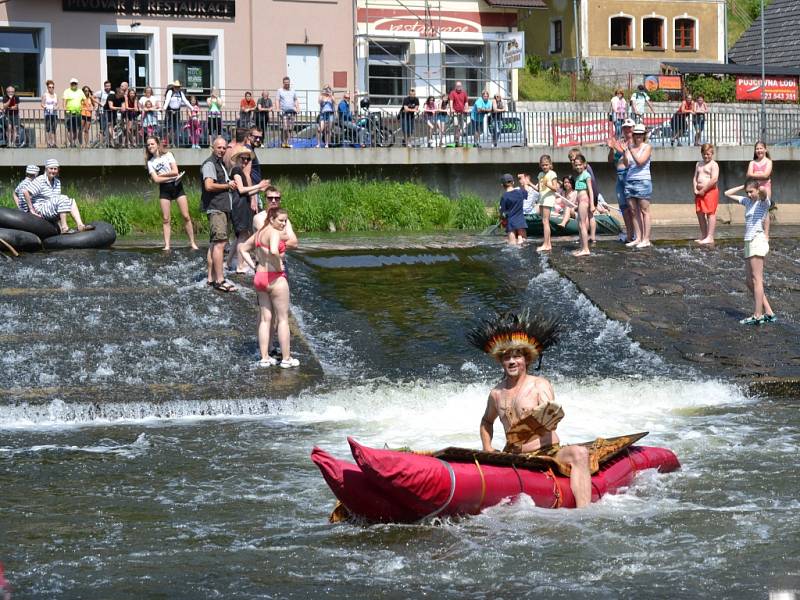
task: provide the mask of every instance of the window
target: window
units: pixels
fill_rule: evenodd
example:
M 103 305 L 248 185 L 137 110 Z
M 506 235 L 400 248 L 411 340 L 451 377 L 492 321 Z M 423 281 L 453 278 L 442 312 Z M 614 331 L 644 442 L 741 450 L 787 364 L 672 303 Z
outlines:
M 665 50 L 664 35 L 664 19 L 659 17 L 649 17 L 642 20 L 642 47 L 646 50 Z
M 617 49 L 632 49 L 632 42 L 633 38 L 632 34 L 633 22 L 632 18 L 623 16 L 617 16 L 610 19 L 610 47 Z
M 696 24 L 695 20 L 691 18 L 679 18 L 675 20 L 674 27 L 675 36 L 674 47 L 676 51 L 693 51 L 697 49 L 696 40 L 696 34 L 695 30 Z
M 108 33 L 106 37 L 106 68 L 107 78 L 112 82 L 112 86 L 116 87 L 123 81 L 127 82 L 136 89 L 137 93 L 142 93 L 145 87 L 152 84 L 150 80 L 150 47 L 152 36 L 146 35 L 124 34 L 116 34 Z
M 194 94 L 202 97 L 208 95 L 212 87 L 216 87 L 213 68 L 215 60 L 217 37 L 192 37 L 175 35 L 172 40 L 173 58 L 173 74 L 175 79 L 180 80 L 188 94 Z
M 15 30 L 2 28 L 0 32 L 0 71 L 3 89 L 12 84 L 15 88 L 18 96 L 40 96 L 40 62 L 41 58 L 40 39 L 40 32 L 36 30 Z
M 561 53 L 563 48 L 563 25 L 561 19 L 551 21 L 550 26 L 550 37 L 549 52 L 552 54 Z
M 412 82 L 413 72 L 408 66 L 409 45 L 405 43 L 387 42 L 381 41 L 369 43 L 368 86 L 371 101 L 375 104 L 400 104 L 410 88 L 414 87 Z
M 447 44 L 445 50 L 445 88 L 447 92 L 455 88 L 455 81 L 461 81 L 469 98 L 475 98 L 481 95 L 484 88 L 483 74 L 484 60 L 484 45 L 455 45 Z

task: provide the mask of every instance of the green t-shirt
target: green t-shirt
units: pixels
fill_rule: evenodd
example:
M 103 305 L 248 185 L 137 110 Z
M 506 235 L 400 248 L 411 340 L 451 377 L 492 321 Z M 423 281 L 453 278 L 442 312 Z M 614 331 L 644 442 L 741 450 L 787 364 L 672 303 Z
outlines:
M 588 171 L 583 171 L 575 180 L 575 191 L 588 191 L 588 187 L 587 182 L 591 180 L 591 177 Z
M 66 111 L 70 113 L 77 114 L 81 113 L 81 104 L 85 95 L 83 91 L 79 89 L 73 90 L 69 88 L 63 92 L 62 97 L 64 98 L 65 102 Z

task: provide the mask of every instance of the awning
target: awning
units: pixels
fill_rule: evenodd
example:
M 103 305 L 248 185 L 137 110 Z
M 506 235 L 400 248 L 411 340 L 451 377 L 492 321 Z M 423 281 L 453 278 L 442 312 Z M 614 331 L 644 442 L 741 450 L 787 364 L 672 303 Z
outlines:
M 535 9 L 544 9 L 548 8 L 547 4 L 542 0 L 485 0 L 488 5 L 496 8 Z
M 731 63 L 687 62 L 662 62 L 661 66 L 663 71 L 670 74 L 696 74 L 719 75 L 748 75 L 761 76 L 761 69 L 760 65 L 746 65 Z M 769 77 L 794 76 L 800 75 L 800 67 L 771 67 L 767 64 L 765 70 L 765 75 Z

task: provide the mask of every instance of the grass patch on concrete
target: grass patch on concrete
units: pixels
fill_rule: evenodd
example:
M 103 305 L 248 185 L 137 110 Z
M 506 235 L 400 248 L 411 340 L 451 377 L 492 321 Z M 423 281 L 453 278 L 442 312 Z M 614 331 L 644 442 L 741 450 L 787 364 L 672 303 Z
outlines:
M 304 232 L 337 230 L 350 232 L 373 231 L 413 231 L 454 229 L 477 230 L 488 226 L 492 221 L 481 198 L 473 195 L 452 199 L 421 184 L 410 182 L 376 181 L 356 179 L 338 179 L 324 182 L 314 181 L 301 186 L 278 182 L 282 195 L 282 204 L 288 211 L 295 229 Z M 159 201 L 154 195 L 125 192 L 99 197 L 90 191 L 72 185 L 65 188 L 65 193 L 77 199 L 84 221 L 103 220 L 112 223 L 120 236 L 132 234 L 161 234 L 161 211 Z M 187 186 L 187 196 L 196 234 L 203 234 L 208 232 L 207 218 L 200 212 L 200 195 L 198 189 Z M 182 231 L 182 219 L 176 205 L 172 207 L 172 228 L 175 233 Z M 7 193 L 0 195 L 0 206 L 14 207 L 13 198 Z M 10 183 L 10 190 L 14 189 L 16 183 Z
M 565 73 L 555 76 L 551 70 L 543 70 L 535 75 L 526 69 L 519 69 L 519 100 L 528 101 L 567 102 L 574 101 L 586 102 L 591 101 L 609 101 L 614 92 L 614 86 L 602 85 L 591 80 L 587 81 L 581 80 L 576 81 L 573 99 L 573 86 L 570 74 Z

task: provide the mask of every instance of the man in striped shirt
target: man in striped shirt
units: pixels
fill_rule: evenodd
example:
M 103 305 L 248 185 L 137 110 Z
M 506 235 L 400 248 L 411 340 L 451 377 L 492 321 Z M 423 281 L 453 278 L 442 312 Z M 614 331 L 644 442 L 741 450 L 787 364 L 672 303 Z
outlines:
M 35 178 L 22 190 L 27 204 L 32 214 L 53 222 L 59 221 L 60 233 L 64 234 L 95 229 L 93 225 L 84 225 L 80 213 L 74 200 L 61 193 L 61 184 L 59 175 L 59 163 L 54 159 L 48 159 L 45 164 L 46 173 Z M 71 214 L 77 226 L 77 230 L 68 227 L 67 214 Z
M 17 205 L 20 211 L 28 213 L 30 211 L 24 192 L 33 181 L 39 174 L 40 170 L 38 166 L 34 165 L 28 165 L 26 168 L 26 176 L 15 189 L 14 194 Z

